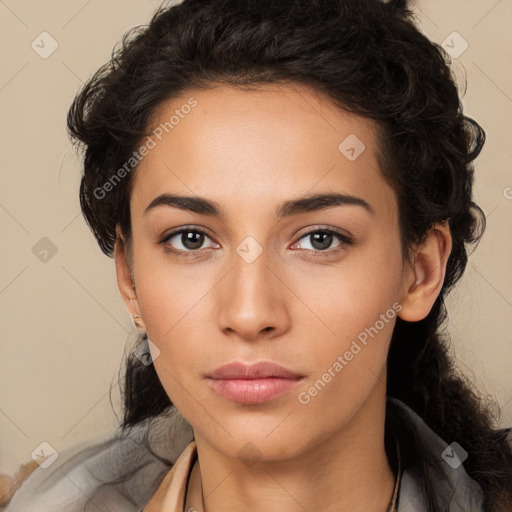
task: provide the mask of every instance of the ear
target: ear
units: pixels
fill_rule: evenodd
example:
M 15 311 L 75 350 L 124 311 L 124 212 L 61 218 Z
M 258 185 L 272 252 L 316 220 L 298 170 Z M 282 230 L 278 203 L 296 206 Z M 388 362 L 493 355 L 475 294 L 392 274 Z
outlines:
M 121 232 L 119 225 L 116 225 L 116 239 L 114 249 L 114 258 L 115 262 L 118 286 L 125 305 L 131 317 L 135 328 L 143 331 L 145 328 L 140 315 L 140 310 L 137 299 L 131 266 L 132 264 L 129 257 L 125 240 Z
M 402 307 L 398 315 L 401 319 L 411 322 L 419 321 L 425 318 L 429 313 L 442 288 L 446 272 L 446 266 L 452 247 L 452 241 L 448 222 L 435 224 L 422 244 L 416 248 L 411 256 L 412 264 L 408 263 L 404 270 L 400 303 Z

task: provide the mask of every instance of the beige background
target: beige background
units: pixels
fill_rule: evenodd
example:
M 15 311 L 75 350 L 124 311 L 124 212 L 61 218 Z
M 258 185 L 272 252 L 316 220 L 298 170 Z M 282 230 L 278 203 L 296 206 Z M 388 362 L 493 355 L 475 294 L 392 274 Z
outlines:
M 115 410 L 120 415 L 118 377 L 125 346 L 136 341 L 136 333 L 118 293 L 113 262 L 102 254 L 81 216 L 78 203 L 79 165 L 70 148 L 65 129 L 65 117 L 69 106 L 81 83 L 109 58 L 113 46 L 129 27 L 146 23 L 159 2 L 126 0 L 52 1 L 0 0 L 0 143 L 1 159 L 0 222 L 2 230 L 0 293 L 2 338 L 0 346 L 0 472 L 14 472 L 43 440 L 49 442 L 57 451 L 107 434 L 117 427 L 117 420 L 109 400 L 110 386 Z M 512 270 L 512 191 L 510 123 L 512 116 L 512 36 L 510 28 L 512 0 L 425 0 L 416 6 L 420 28 L 439 44 L 456 30 L 470 46 L 453 62 L 462 87 L 465 75 L 469 84 L 463 100 L 467 113 L 484 126 L 489 140 L 477 163 L 476 198 L 488 216 L 488 230 L 481 244 L 470 259 L 467 274 L 449 302 L 450 330 L 459 367 L 470 374 L 482 392 L 495 395 L 503 408 L 502 425 L 512 425 Z M 45 60 L 30 45 L 45 30 L 58 42 L 58 49 Z M 33 252 L 33 247 L 45 236 L 58 250 L 43 263 Z M 462 41 L 454 40 L 454 51 L 461 48 Z

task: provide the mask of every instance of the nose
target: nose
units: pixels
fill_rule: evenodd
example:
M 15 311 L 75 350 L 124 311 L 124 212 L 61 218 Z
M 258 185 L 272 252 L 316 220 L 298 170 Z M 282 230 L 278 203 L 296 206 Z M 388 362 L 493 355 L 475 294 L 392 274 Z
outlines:
M 219 327 L 226 334 L 232 337 L 237 337 L 247 341 L 253 341 L 263 337 L 272 338 L 280 335 L 288 329 L 290 324 L 290 317 L 288 309 L 290 292 L 272 267 L 264 251 L 255 261 L 249 263 L 235 253 L 233 259 L 233 266 L 217 288 L 217 296 Z

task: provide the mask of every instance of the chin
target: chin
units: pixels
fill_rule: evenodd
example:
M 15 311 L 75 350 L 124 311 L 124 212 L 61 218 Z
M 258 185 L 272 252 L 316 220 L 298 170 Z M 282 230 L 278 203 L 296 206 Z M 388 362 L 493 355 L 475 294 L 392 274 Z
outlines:
M 247 460 L 249 465 L 255 461 L 274 461 L 285 460 L 295 457 L 312 447 L 315 443 L 315 439 L 322 435 L 311 430 L 311 425 L 295 425 L 290 421 L 293 414 L 283 422 L 286 417 L 287 413 L 276 416 L 267 414 L 265 418 L 257 419 L 242 412 L 240 418 L 226 418 L 222 422 L 223 428 L 219 425 L 214 431 L 211 424 L 204 425 L 204 429 L 198 428 L 207 442 L 228 457 Z

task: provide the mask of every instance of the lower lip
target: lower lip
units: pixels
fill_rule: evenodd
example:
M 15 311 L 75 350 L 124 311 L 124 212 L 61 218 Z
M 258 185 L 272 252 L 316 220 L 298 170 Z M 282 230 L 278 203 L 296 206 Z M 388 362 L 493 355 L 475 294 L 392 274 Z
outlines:
M 259 404 L 273 399 L 291 390 L 302 378 L 295 379 L 279 378 L 245 379 L 217 379 L 207 378 L 208 382 L 215 392 L 224 397 L 241 403 L 250 404 Z

